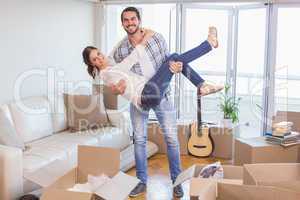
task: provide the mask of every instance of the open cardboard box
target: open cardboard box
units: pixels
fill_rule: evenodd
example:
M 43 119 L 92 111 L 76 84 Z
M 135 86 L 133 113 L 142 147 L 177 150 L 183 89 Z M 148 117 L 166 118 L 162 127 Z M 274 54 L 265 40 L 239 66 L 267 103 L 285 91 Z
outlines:
M 129 194 L 134 187 L 138 184 L 139 180 L 136 178 L 119 171 L 120 167 L 120 151 L 117 149 L 100 147 L 86 146 L 78 146 L 78 166 L 62 176 L 52 184 L 45 189 L 42 195 L 41 200 L 64 200 L 68 199 L 77 200 L 92 200 L 96 199 L 117 200 L 122 200 L 127 199 Z M 99 188 L 97 190 L 95 193 L 79 192 L 68 191 L 67 189 L 72 188 L 75 184 L 79 183 L 83 183 L 87 182 L 87 178 L 88 174 L 96 176 L 103 174 L 105 174 L 111 178 L 111 180 L 107 182 Z
M 273 164 L 265 163 L 263 164 L 250 164 L 244 165 L 243 180 L 243 185 L 237 185 L 222 183 L 217 184 L 218 193 L 217 198 L 219 200 L 300 200 L 300 163 L 279 163 Z
M 187 180 L 191 180 L 190 183 L 190 194 L 191 198 L 196 198 L 206 200 L 216 199 L 216 184 L 217 182 L 221 182 L 241 185 L 244 182 L 242 181 L 243 175 L 243 167 L 239 166 L 225 165 L 222 166 L 224 171 L 224 179 L 209 179 L 199 178 L 199 175 L 202 168 L 206 166 L 207 165 L 201 164 L 197 165 L 194 165 L 180 173 L 177 178 L 174 184 L 174 186 L 181 184 L 185 181 Z
M 197 183 L 197 188 L 193 188 L 193 190 L 197 191 L 197 196 L 191 196 L 191 200 L 300 200 L 300 194 L 296 192 L 289 190 L 268 186 L 245 185 L 236 183 L 231 183 L 222 181 L 218 181 L 211 179 L 203 179 L 197 178 L 199 179 L 192 179 L 191 184 L 196 186 Z M 196 181 L 196 184 L 192 181 Z
M 190 195 L 191 199 L 204 200 L 300 200 L 300 193 L 298 180 L 300 171 L 297 166 L 292 164 L 284 170 L 291 170 L 285 175 L 280 175 L 278 179 L 270 177 L 270 181 L 262 182 L 265 177 L 269 178 L 268 173 L 267 176 L 257 173 L 257 171 L 263 171 L 267 169 L 272 172 L 272 166 L 268 166 L 268 164 L 260 164 L 259 166 L 251 167 L 248 165 L 244 168 L 240 166 L 223 165 L 224 173 L 224 179 L 211 179 L 197 178 L 201 170 L 205 165 L 195 165 L 182 172 L 178 177 L 174 185 L 175 186 L 182 183 L 186 180 L 190 179 Z M 258 169 L 261 166 L 267 166 L 262 169 Z M 278 164 L 283 166 L 284 164 Z M 281 186 L 285 184 L 285 187 Z M 272 173 L 269 174 L 271 177 Z
M 300 163 L 278 163 L 274 164 L 252 164 L 244 165 L 244 184 L 251 185 L 257 185 L 272 186 L 297 192 L 300 194 Z
M 299 200 L 300 198 L 300 194 L 293 191 L 269 186 L 255 185 L 241 185 L 226 183 L 217 183 L 217 197 L 214 199 L 209 199 L 210 200 L 215 200 L 215 199 L 220 200 Z

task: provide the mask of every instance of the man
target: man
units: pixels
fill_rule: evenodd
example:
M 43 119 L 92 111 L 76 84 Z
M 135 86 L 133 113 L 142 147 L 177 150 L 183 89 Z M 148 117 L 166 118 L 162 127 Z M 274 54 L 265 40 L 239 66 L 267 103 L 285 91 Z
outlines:
M 160 104 L 153 109 L 156 115 L 164 134 L 164 138 L 167 145 L 167 151 L 171 178 L 173 183 L 174 183 L 178 175 L 181 171 L 179 146 L 177 134 L 176 117 L 176 112 L 170 99 L 170 88 L 166 93 Z M 134 146 L 136 165 L 136 172 L 140 182 L 135 189 L 131 192 L 130 197 L 134 197 L 139 195 L 146 191 L 147 177 L 147 155 L 146 151 L 147 133 L 147 126 L 149 114 L 149 110 L 140 110 L 132 104 L 130 106 L 130 113 L 134 134 Z M 131 53 L 136 45 L 142 41 L 144 34 L 143 29 L 140 28 L 141 19 L 139 11 L 133 7 L 128 7 L 123 10 L 121 16 L 122 25 L 128 36 L 122 40 L 113 51 L 111 55 L 110 62 L 115 62 L 119 63 Z M 131 68 L 133 72 L 146 77 L 151 78 L 166 59 L 169 54 L 167 45 L 165 39 L 159 33 L 155 33 L 148 41 L 146 47 L 146 51 L 151 61 L 150 66 L 144 67 L 147 71 L 142 72 L 140 64 L 138 63 Z M 207 84 L 205 81 L 199 88 L 198 93 L 202 96 L 216 92 L 222 89 L 223 87 Z M 121 81 L 116 85 L 112 85 L 112 90 L 117 94 L 123 94 L 126 88 L 125 81 Z M 170 70 L 174 73 L 182 72 L 182 62 L 170 62 Z M 179 198 L 183 196 L 183 191 L 181 185 L 179 185 L 173 188 L 173 193 L 175 197 Z
M 170 89 L 165 93 L 165 97 L 158 106 L 153 109 L 156 115 L 162 129 L 167 147 L 169 166 L 172 181 L 174 182 L 181 171 L 180 156 L 176 122 L 176 112 L 170 100 Z M 147 135 L 147 126 L 149 114 L 149 110 L 140 110 L 131 104 L 130 107 L 130 113 L 134 134 L 134 148 L 136 164 L 136 174 L 140 181 L 140 183 L 130 192 L 130 197 L 134 197 L 138 196 L 146 191 L 147 177 L 147 155 L 146 151 Z M 123 39 L 113 51 L 111 56 L 115 62 L 119 63 L 131 53 L 135 46 L 141 42 L 143 38 L 143 32 L 140 27 L 141 19 L 139 11 L 133 7 L 128 7 L 123 10 L 121 16 L 122 26 L 127 33 L 127 37 Z M 164 61 L 169 54 L 166 42 L 162 35 L 155 33 L 153 37 L 149 39 L 146 48 L 147 54 L 148 54 L 154 69 L 146 74 L 142 73 L 139 63 L 133 66 L 132 70 L 133 72 L 150 78 Z M 113 91 L 118 94 L 122 94 L 126 87 L 124 81 L 120 81 L 117 85 L 112 86 Z M 176 62 L 170 63 L 170 70 L 174 73 L 180 72 L 182 69 L 182 63 Z M 183 196 L 183 191 L 181 185 L 179 185 L 173 188 L 173 193 L 175 197 L 179 198 Z

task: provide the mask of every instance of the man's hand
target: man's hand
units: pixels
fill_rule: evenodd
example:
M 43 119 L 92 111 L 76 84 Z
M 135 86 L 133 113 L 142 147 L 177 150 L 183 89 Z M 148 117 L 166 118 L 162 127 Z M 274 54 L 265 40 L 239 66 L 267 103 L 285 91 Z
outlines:
M 126 88 L 126 84 L 125 80 L 121 79 L 123 80 L 121 80 L 115 85 L 113 85 L 113 84 L 109 86 L 113 93 L 113 94 L 117 95 L 121 95 L 124 94 Z
M 183 63 L 181 62 L 170 61 L 169 64 L 170 67 L 169 68 L 172 73 L 179 73 L 181 72 L 183 67 Z
M 146 45 L 149 39 L 152 38 L 155 33 L 155 32 L 150 29 L 148 29 L 142 28 L 141 31 L 143 35 L 143 38 L 141 42 L 142 45 Z

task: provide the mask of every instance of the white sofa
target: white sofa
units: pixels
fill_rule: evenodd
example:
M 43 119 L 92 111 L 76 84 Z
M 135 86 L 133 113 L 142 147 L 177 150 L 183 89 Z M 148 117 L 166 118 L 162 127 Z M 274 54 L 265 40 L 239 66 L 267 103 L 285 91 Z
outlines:
M 18 102 L 14 102 L 3 105 L 0 108 L 13 125 L 19 135 L 23 140 L 27 148 L 24 152 L 19 148 L 4 145 L 0 145 L 0 200 L 7 200 L 16 199 L 22 195 L 30 192 L 39 189 L 39 186 L 23 177 L 24 173 L 34 171 L 48 164 L 57 159 L 67 159 L 71 166 L 76 166 L 77 162 L 77 147 L 79 144 L 84 145 L 93 145 L 119 148 L 121 152 L 121 170 L 125 171 L 134 166 L 134 154 L 132 141 L 130 140 L 131 128 L 129 113 L 121 113 L 115 110 L 109 110 L 108 115 L 114 127 L 108 127 L 94 131 L 78 132 L 72 133 L 67 130 L 67 125 L 65 109 L 62 97 L 50 102 L 46 97 L 31 97 Z M 148 142 L 148 158 L 159 150 L 155 144 Z M 27 110 L 20 109 L 20 103 L 37 111 L 42 111 L 39 113 L 33 113 Z

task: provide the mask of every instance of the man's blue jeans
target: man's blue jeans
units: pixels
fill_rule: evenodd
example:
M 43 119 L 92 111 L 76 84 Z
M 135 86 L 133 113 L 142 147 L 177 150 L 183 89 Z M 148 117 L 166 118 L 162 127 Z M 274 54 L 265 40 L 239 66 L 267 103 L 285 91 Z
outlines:
M 184 53 L 179 55 L 180 54 L 175 53 L 168 57 L 166 61 L 162 64 L 154 76 L 146 83 L 142 92 L 141 101 L 141 106 L 145 109 L 149 109 L 154 107 L 158 105 L 165 94 L 166 89 L 167 89 L 174 74 L 170 71 L 169 66 L 169 61 L 181 61 L 183 64 L 182 74 L 187 78 L 197 87 L 201 85 L 204 81 L 197 72 L 192 69 L 192 67 L 187 64 L 211 51 L 212 48 L 208 41 L 205 41 L 198 46 Z
M 177 134 L 176 117 L 176 111 L 171 101 L 166 96 L 161 100 L 160 104 L 152 108 L 156 115 L 163 132 L 165 141 L 167 145 L 167 151 L 171 178 L 174 182 L 181 171 L 179 145 Z M 146 151 L 147 135 L 147 126 L 149 114 L 149 110 L 142 110 L 131 104 L 130 108 L 130 112 L 134 134 L 134 147 L 136 166 L 136 174 L 138 178 L 143 183 L 147 184 L 147 155 Z

